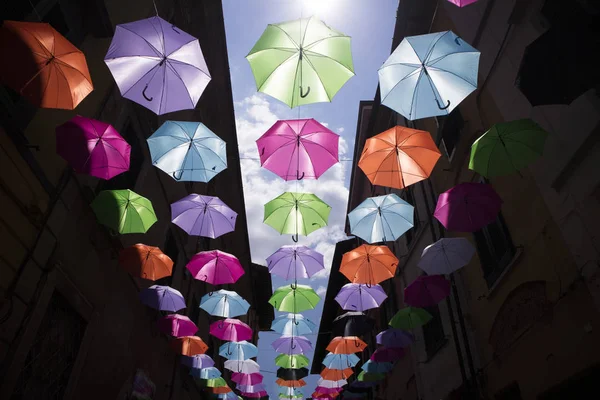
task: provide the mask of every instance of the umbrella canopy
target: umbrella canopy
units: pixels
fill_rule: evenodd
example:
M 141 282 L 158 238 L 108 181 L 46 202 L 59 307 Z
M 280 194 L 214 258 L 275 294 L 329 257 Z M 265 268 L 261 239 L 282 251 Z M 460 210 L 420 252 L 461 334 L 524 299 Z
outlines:
M 320 374 L 323 379 L 337 381 L 335 380 L 347 379 L 352 376 L 354 372 L 351 368 L 341 369 L 331 369 L 327 367 L 322 370 Z
M 209 72 L 197 39 L 156 15 L 155 17 L 117 25 L 111 44 L 104 60 L 112 74 L 123 96 L 149 109 L 159 115 L 180 110 L 194 109 L 204 90 L 211 79 Z
M 365 311 L 366 310 L 379 307 L 387 297 L 385 292 L 380 285 L 374 285 L 370 287 L 366 285 L 350 283 L 342 287 L 335 299 L 345 311 L 346 310 Z
M 286 387 L 284 388 L 280 388 L 280 390 L 279 394 L 280 398 L 304 398 L 302 390 L 295 388 L 290 387 Z M 284 397 L 281 396 L 286 396 Z
M 332 329 L 334 335 L 339 336 L 360 336 L 372 330 L 375 322 L 372 318 L 367 317 L 363 312 L 350 311 L 339 316 L 334 319 Z
M 234 231 L 237 217 L 237 213 L 230 208 L 217 197 L 190 194 L 176 202 L 171 204 L 171 208 L 172 222 L 184 230 L 190 235 L 208 237 L 214 239 L 226 233 Z
M 490 185 L 481 183 L 475 183 L 465 182 L 457 185 L 445 192 L 439 195 L 434 215 L 447 230 L 461 232 L 474 232 L 479 230 L 496 220 L 501 208 L 502 200 Z
M 258 354 L 258 350 L 255 345 L 244 340 L 240 342 L 229 342 L 224 344 L 220 346 L 219 351 L 219 355 L 230 360 L 245 360 L 256 357 Z
M 221 377 L 221 373 L 217 368 L 213 367 L 209 367 L 200 369 L 194 368 L 190 369 L 190 375 L 196 378 L 203 379 L 216 379 L 220 377 Z
M 326 349 L 328 351 L 335 354 L 351 354 L 363 351 L 367 346 L 367 344 L 359 338 L 354 336 L 355 337 L 334 337 L 330 342 Z
M 271 330 L 286 336 L 298 336 L 316 332 L 318 329 L 317 325 L 300 314 L 289 313 L 289 314 L 278 317 L 274 319 L 271 325 Z
M 543 149 L 548 133 L 529 118 L 509 122 L 496 124 L 472 144 L 470 157 L 469 168 L 486 177 L 502 176 L 517 172 L 530 164 L 543 154 Z
M 324 262 L 322 254 L 306 246 L 292 245 L 285 245 L 272 254 L 266 259 L 269 272 L 288 280 L 300 278 L 309 278 L 320 271 L 324 269 Z
M 224 362 L 224 367 L 233 372 L 243 373 L 247 374 L 258 373 L 260 372 L 260 365 L 253 360 L 229 360 Z
M 296 120 L 279 120 L 256 141 L 262 166 L 286 180 L 317 179 L 327 170 L 339 161 L 338 155 L 339 141 L 339 136 L 313 119 L 300 119 Z
M 269 300 L 269 302 L 273 307 L 279 311 L 290 312 L 295 313 L 304 311 L 314 309 L 320 300 L 320 298 L 310 286 L 294 284 L 295 285 L 288 285 L 277 288 Z
M 410 307 L 405 307 L 397 312 L 392 318 L 388 324 L 394 328 L 408 330 L 424 325 L 430 321 L 433 317 L 425 310 L 420 308 Z
M 377 362 L 370 360 L 369 360 L 361 366 L 361 369 L 366 372 L 373 373 L 386 373 L 392 370 L 394 366 L 391 362 Z
M 408 305 L 421 308 L 433 306 L 439 303 L 450 294 L 450 282 L 441 275 L 421 275 L 405 288 L 404 293 L 404 302 Z
M 263 375 L 259 373 L 244 374 L 242 373 L 232 373 L 231 380 L 239 385 L 255 385 L 263 382 Z
M 242 392 L 249 393 L 257 393 L 263 391 L 265 391 L 265 388 L 263 384 L 247 385 L 238 384 L 236 388 L 240 391 Z
M 443 238 L 426 247 L 417 266 L 430 275 L 439 275 L 450 274 L 468 264 L 475 253 L 475 247 L 465 238 Z
M 262 398 L 268 396 L 267 392 L 265 391 L 259 391 L 261 392 L 254 393 L 240 392 L 241 395 L 245 397 L 252 398 Z
M 278 368 L 277 371 L 277 377 L 286 380 L 299 380 L 307 376 L 308 376 L 308 369 L 304 368 L 294 369 Z
M 152 308 L 162 311 L 168 311 L 175 312 L 187 307 L 182 294 L 177 290 L 167 286 L 154 285 L 140 291 L 140 298 L 142 303 Z
M 203 380 L 202 385 L 206 387 L 212 388 L 221 387 L 227 386 L 227 383 L 224 378 L 220 377 L 219 378 Z
M 399 113 L 409 120 L 419 119 L 449 114 L 466 97 L 477 88 L 477 81 L 480 52 L 450 31 L 405 37 L 378 71 L 381 91 L 381 103 Z
M 366 140 L 358 165 L 369 179 L 372 184 L 400 189 L 428 178 L 441 155 L 429 132 L 397 126 Z
M 276 380 L 276 384 L 283 387 L 302 387 L 306 386 L 306 382 L 302 379 L 296 380 L 286 380 L 279 378 Z
M 397 266 L 399 261 L 387 246 L 376 246 L 364 244 L 346 253 L 344 253 L 339 271 L 343 274 L 353 283 L 361 283 L 369 285 L 373 285 L 394 277 L 396 272 Z
M 200 337 L 194 336 L 186 336 L 173 339 L 170 344 L 173 349 L 180 354 L 188 356 L 192 356 L 205 353 L 208 347 Z
M 402 348 L 409 347 L 413 343 L 415 339 L 411 332 L 405 331 L 401 329 L 389 328 L 377 334 L 376 339 L 377 344 L 383 345 L 387 348 Z
M 275 364 L 280 367 L 285 368 L 292 368 L 290 369 L 307 367 L 309 364 L 309 359 L 305 355 L 299 354 L 279 354 L 275 359 Z
M 133 276 L 151 280 L 154 281 L 171 275 L 174 262 L 157 247 L 149 246 L 142 244 L 137 244 L 123 249 L 119 255 L 119 264 L 129 273 Z
M 237 319 L 225 318 L 227 319 L 213 322 L 210 326 L 209 333 L 214 336 L 222 340 L 234 342 L 239 342 L 251 340 L 253 332 L 250 326 Z
M 205 354 L 198 354 L 200 355 L 188 356 L 181 356 L 181 363 L 186 366 L 197 369 L 203 369 L 215 366 L 214 365 L 214 360 L 209 356 Z
M 343 385 L 344 386 L 348 384 L 347 380 L 342 379 L 338 380 L 330 380 L 321 378 L 317 380 L 317 386 L 328 389 L 341 389 Z
M 178 181 L 208 182 L 220 172 L 227 168 L 226 143 L 203 124 L 199 122 L 173 121 L 167 121 L 147 139 L 153 164 L 173 178 Z
M 167 334 L 175 337 L 192 336 L 199 330 L 195 323 L 190 320 L 187 316 L 176 314 L 171 314 L 161 318 L 158 322 L 158 327 L 160 331 Z
M 329 400 L 334 399 L 338 397 L 342 390 L 342 388 L 326 388 L 321 386 L 317 386 L 311 396 L 314 399 Z
M 72 110 L 94 89 L 84 54 L 51 26 L 47 23 L 4 21 L 0 33 L 0 49 L 6 57 L 10 57 L 11 61 L 6 60 L 0 64 L 0 75 L 2 82 L 24 97 L 35 106 L 43 108 L 51 108 Z
M 451 3 L 461 8 L 474 3 L 478 1 L 479 0 L 447 0 Z
M 311 342 L 305 337 L 301 336 L 283 336 L 273 341 L 272 346 L 278 353 L 286 354 L 290 355 L 307 353 L 313 349 Z
M 128 170 L 130 165 L 130 157 L 131 147 L 113 126 L 104 122 L 80 116 L 76 116 L 56 128 L 56 151 L 77 173 L 84 173 L 98 178 L 107 180 Z
M 364 371 L 362 371 L 357 377 L 358 382 L 359 381 L 372 382 L 382 381 L 381 380 L 385 379 L 385 374 L 381 373 L 371 373 Z
M 200 252 L 193 256 L 186 266 L 194 278 L 215 285 L 219 285 L 231 283 L 235 283 L 245 272 L 240 262 L 234 255 L 218 250 Z
M 233 291 L 229 291 L 221 289 L 221 290 L 215 292 L 211 292 L 203 296 L 201 299 L 200 307 L 209 313 L 210 315 L 228 318 L 246 314 L 250 306 L 250 304 L 243 298 Z
M 359 357 L 354 354 L 340 354 L 328 353 L 325 357 L 322 363 L 325 366 L 330 369 L 334 369 L 343 370 L 347 368 L 352 368 L 360 361 Z
M 121 234 L 136 233 L 145 233 L 157 220 L 152 204 L 149 200 L 130 190 L 104 190 L 100 192 L 91 204 L 91 206 L 97 218 L 100 223 Z
M 226 386 L 222 386 L 218 387 L 212 387 L 207 388 L 207 391 L 214 394 L 223 394 L 232 392 L 232 390 L 230 387 Z
M 276 24 L 269 24 L 264 32 L 247 56 L 255 78 L 257 90 L 267 94 L 283 102 L 292 108 L 297 106 L 319 102 L 330 102 L 337 92 L 354 73 L 351 51 L 350 37 L 338 32 L 316 18 L 312 17 Z
M 385 347 L 378 348 L 370 357 L 370 360 L 376 362 L 390 363 L 394 363 L 400 359 L 405 355 L 405 351 L 402 348 L 392 347 L 389 348 Z
M 318 229 L 327 225 L 331 207 L 325 203 L 314 194 L 308 193 L 286 192 L 265 204 L 264 209 L 264 222 L 274 228 L 281 234 L 290 234 L 295 235 L 292 240 L 297 241 L 299 234 L 308 235 Z
M 368 198 L 348 214 L 348 218 L 351 230 L 351 234 L 355 235 L 370 243 L 390 241 L 394 241 L 404 234 L 407 230 L 413 227 L 414 207 L 398 197 L 394 194 L 380 196 Z

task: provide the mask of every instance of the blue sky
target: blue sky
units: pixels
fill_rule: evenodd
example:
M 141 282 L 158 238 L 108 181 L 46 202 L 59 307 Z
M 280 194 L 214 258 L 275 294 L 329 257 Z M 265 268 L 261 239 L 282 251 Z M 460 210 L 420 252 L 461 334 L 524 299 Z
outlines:
M 325 255 L 326 270 L 300 283 L 311 285 L 322 297 L 325 293 L 335 243 L 345 238 L 343 231 L 345 221 L 349 179 L 349 162 L 342 162 L 331 168 L 317 181 L 286 182 L 270 172 L 260 168 L 255 142 L 277 119 L 298 119 L 298 107 L 293 110 L 277 100 L 256 91 L 253 75 L 245 57 L 269 23 L 277 23 L 315 15 L 333 28 L 352 37 L 353 58 L 356 76 L 350 79 L 330 103 L 320 103 L 300 107 L 300 118 L 314 118 L 340 135 L 340 159 L 351 159 L 359 101 L 373 99 L 377 85 L 377 70 L 389 56 L 398 0 L 223 0 L 226 32 L 236 117 L 237 132 L 240 149 L 245 199 L 253 262 L 265 265 L 265 259 L 282 245 L 293 244 L 290 235 L 280 236 L 278 232 L 262 223 L 264 204 L 285 191 L 300 191 L 313 192 L 332 207 L 328 226 L 300 239 L 299 243 L 312 247 Z M 260 352 L 257 361 L 261 366 L 270 397 L 276 399 L 279 387 L 275 384 L 276 376 L 272 373 L 277 369 L 273 360 L 277 354 L 271 347 L 271 342 L 280 336 L 273 332 L 261 332 L 258 345 Z M 316 309 L 302 314 L 319 324 L 322 307 L 321 302 Z M 319 375 L 306 378 L 308 386 L 304 388 L 305 397 L 311 395 Z M 273 288 L 287 284 L 281 278 L 273 277 Z M 314 343 L 316 337 L 312 334 L 309 338 Z

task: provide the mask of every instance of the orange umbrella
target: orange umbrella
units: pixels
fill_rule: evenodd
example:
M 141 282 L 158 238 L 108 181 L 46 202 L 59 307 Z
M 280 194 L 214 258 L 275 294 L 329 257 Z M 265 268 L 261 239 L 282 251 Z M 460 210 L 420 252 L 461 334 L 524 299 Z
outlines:
M 428 132 L 404 127 L 396 126 L 367 140 L 358 164 L 373 184 L 383 186 L 401 189 L 415 183 L 428 178 L 441 154 Z
M 364 244 L 348 252 L 343 255 L 341 264 L 340 271 L 343 274 L 353 283 L 373 285 L 394 277 L 399 260 L 395 256 L 388 247 L 383 245 L 377 246 Z
M 186 336 L 174 339 L 173 339 L 171 343 L 172 348 L 180 354 L 188 356 L 192 356 L 205 353 L 208 347 L 203 341 L 200 337 L 194 336 Z
M 222 387 L 207 388 L 208 390 L 214 394 L 223 394 L 231 392 L 232 390 L 230 387 L 226 386 L 220 386 Z
M 122 267 L 133 276 L 151 280 L 153 281 L 171 275 L 173 266 L 173 261 L 157 247 L 149 246 L 142 244 L 136 244 L 121 250 L 119 257 L 119 262 Z
M 350 368 L 347 368 L 343 370 L 324 368 L 320 374 L 323 378 L 325 380 L 337 381 L 346 379 L 353 375 L 354 371 Z
M 276 380 L 276 384 L 280 386 L 287 387 L 292 387 L 297 388 L 301 387 L 306 386 L 306 382 L 302 379 L 298 380 L 286 380 L 279 378 Z
M 335 354 L 351 354 L 363 351 L 367 346 L 367 344 L 359 338 L 355 336 L 339 337 L 339 336 L 332 339 L 326 349 L 328 351 Z
M 0 51 L 8 58 L 0 64 L 0 80 L 38 107 L 46 108 L 73 109 L 92 91 L 93 87 L 84 54 L 47 23 L 5 21 L 0 31 Z

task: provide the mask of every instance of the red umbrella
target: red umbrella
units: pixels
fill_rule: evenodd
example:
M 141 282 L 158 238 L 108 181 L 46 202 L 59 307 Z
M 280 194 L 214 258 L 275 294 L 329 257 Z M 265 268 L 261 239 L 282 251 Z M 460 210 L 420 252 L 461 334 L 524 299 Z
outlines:
M 423 308 L 436 305 L 450 294 L 450 282 L 441 275 L 422 275 L 405 288 L 404 293 L 404 300 L 406 304 L 415 307 Z

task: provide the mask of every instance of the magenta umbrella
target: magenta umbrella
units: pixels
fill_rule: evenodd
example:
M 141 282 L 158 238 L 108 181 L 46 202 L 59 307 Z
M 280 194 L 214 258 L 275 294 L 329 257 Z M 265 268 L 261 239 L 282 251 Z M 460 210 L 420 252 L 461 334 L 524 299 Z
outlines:
M 317 179 L 327 170 L 339 161 L 338 152 L 339 136 L 313 119 L 299 119 L 297 120 L 279 120 L 265 133 L 256 141 L 260 157 L 261 165 L 286 180 Z
M 210 325 L 209 332 L 212 335 L 222 340 L 228 341 L 239 342 L 244 340 L 251 341 L 252 339 L 252 330 L 250 326 L 237 319 L 226 318 L 226 319 L 214 322 Z
M 251 398 L 260 398 L 266 396 L 267 396 L 267 392 L 263 390 L 255 393 L 243 392 L 240 393 L 241 396 Z
M 259 373 L 253 373 L 249 374 L 241 373 L 234 372 L 231 377 L 231 380 L 239 385 L 255 385 L 263 382 L 263 375 Z
M 316 386 L 315 388 L 315 392 L 325 395 L 333 395 L 336 393 L 340 393 L 344 389 L 340 387 L 332 387 L 330 388 L 322 386 Z
M 401 358 L 405 355 L 405 351 L 401 348 L 396 348 L 394 347 L 390 348 L 384 347 L 380 347 L 370 356 L 370 360 L 374 362 L 395 362 Z
M 308 352 L 312 349 L 312 344 L 306 337 L 302 336 L 283 336 L 273 341 L 272 346 L 278 353 L 291 355 L 294 354 L 302 354 Z
M 171 210 L 172 222 L 184 230 L 190 235 L 215 238 L 229 232 L 234 231 L 237 217 L 237 213 L 230 208 L 217 197 L 191 194 L 171 204 Z
M 335 299 L 344 310 L 361 311 L 379 307 L 383 301 L 388 297 L 379 284 L 373 285 L 350 283 L 342 287 Z
M 245 385 L 239 384 L 235 387 L 242 392 L 249 393 L 257 393 L 263 391 L 265 391 L 265 388 L 263 384 L 259 383 L 260 384 L 250 385 Z
M 498 195 L 490 185 L 479 183 L 462 183 L 439 195 L 434 215 L 448 231 L 467 232 L 474 232 L 479 230 L 486 226 L 495 220 L 501 208 L 502 201 Z
M 193 256 L 186 267 L 191 273 L 194 278 L 214 285 L 218 285 L 231 283 L 235 283 L 245 272 L 238 259 L 231 254 L 217 250 L 199 252 Z
M 459 7 L 464 7 L 468 5 L 472 4 L 478 1 L 479 0 L 447 0 L 451 3 L 454 4 Z
M 158 322 L 158 327 L 160 331 L 167 334 L 175 337 L 192 336 L 199 330 L 195 323 L 190 320 L 187 316 L 176 314 L 171 314 L 161 318 Z
M 410 306 L 422 308 L 436 305 L 450 294 L 450 282 L 441 275 L 421 275 L 405 288 L 404 293 L 404 302 Z
M 129 170 L 131 146 L 126 142 L 112 126 L 104 122 L 80 116 L 76 116 L 56 128 L 56 151 L 76 172 L 88 174 L 95 177 L 107 180 L 117 175 Z

